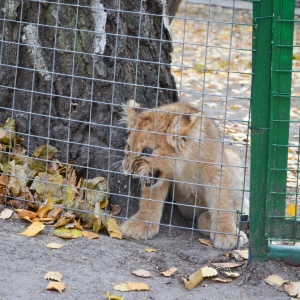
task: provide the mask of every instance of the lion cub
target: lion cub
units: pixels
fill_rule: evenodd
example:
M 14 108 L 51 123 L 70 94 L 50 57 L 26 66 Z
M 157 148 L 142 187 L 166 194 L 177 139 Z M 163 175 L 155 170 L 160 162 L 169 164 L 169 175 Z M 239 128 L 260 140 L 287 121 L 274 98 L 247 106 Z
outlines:
M 174 198 L 184 216 L 190 218 L 197 217 L 198 228 L 208 234 L 216 248 L 230 249 L 244 245 L 248 240 L 244 232 L 239 232 L 237 225 L 238 219 L 236 211 L 241 211 L 243 194 L 241 190 L 243 186 L 243 170 L 240 166 L 240 159 L 238 155 L 221 141 L 218 129 L 215 123 L 206 117 L 195 107 L 188 103 L 174 103 L 159 107 L 154 110 L 143 110 L 131 99 L 124 110 L 124 117 L 129 133 L 123 163 L 124 174 L 132 174 L 141 179 L 141 198 L 138 212 L 123 224 L 121 229 L 125 236 L 137 239 L 149 239 L 158 234 L 164 203 L 169 191 L 174 191 Z M 243 207 L 243 212 L 248 214 L 249 206 L 248 200 L 244 200 Z

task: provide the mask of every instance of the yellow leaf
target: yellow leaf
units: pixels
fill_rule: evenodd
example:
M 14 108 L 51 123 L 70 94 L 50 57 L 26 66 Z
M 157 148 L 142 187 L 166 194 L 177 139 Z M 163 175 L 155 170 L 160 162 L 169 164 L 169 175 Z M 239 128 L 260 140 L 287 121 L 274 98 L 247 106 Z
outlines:
M 291 204 L 288 204 L 286 211 L 286 212 L 289 216 L 294 217 L 297 213 L 297 206 L 295 204 L 289 203 Z
M 280 286 L 288 280 L 285 280 L 279 276 L 277 275 L 271 275 L 264 279 L 265 282 L 272 286 Z
M 47 199 L 45 203 L 39 208 L 36 214 L 41 218 L 43 218 L 47 217 L 48 212 L 53 209 L 53 201 L 51 199 Z
M 52 249 L 58 249 L 64 246 L 64 245 L 58 243 L 52 242 L 49 243 L 45 246 Z
M 49 271 L 51 272 L 47 272 L 44 277 L 44 279 L 45 279 L 61 282 L 61 281 L 63 277 L 63 275 L 59 272 Z
M 110 237 L 120 239 L 124 238 L 123 237 L 123 235 L 120 229 L 120 227 L 118 223 L 117 223 L 115 219 L 111 218 L 107 220 L 106 224 L 108 233 L 109 233 Z
M 74 229 L 68 229 L 64 227 L 59 227 L 54 231 L 54 235 L 63 238 L 70 239 L 74 238 L 78 238 L 82 237 L 82 232 L 80 230 Z
M 128 283 L 129 290 L 134 291 L 148 291 L 149 289 L 149 287 L 147 283 L 139 282 L 128 282 L 127 285 Z
M 187 290 L 190 290 L 197 286 L 203 279 L 202 270 L 200 269 L 199 268 L 196 272 L 189 276 L 189 279 L 187 279 L 183 277 L 182 278 L 183 281 Z
M 87 238 L 90 239 L 100 238 L 99 237 L 99 235 L 93 232 L 89 231 L 82 231 L 82 235 Z
M 34 221 L 26 230 L 19 234 L 21 234 L 27 236 L 34 236 L 38 233 L 44 229 L 45 225 L 42 223 L 38 221 Z
M 240 276 L 240 274 L 236 272 L 224 272 L 228 277 L 235 278 L 239 276 Z
M 133 274 L 137 276 L 146 278 L 151 276 L 150 272 L 146 270 L 140 269 L 132 271 L 132 275 Z
M 46 289 L 49 290 L 55 290 L 60 292 L 61 294 L 62 292 L 65 288 L 65 284 L 61 282 L 58 282 L 50 281 Z
M 118 284 L 113 287 L 114 289 L 115 290 L 123 292 L 130 291 L 130 290 L 127 283 L 121 283 L 119 284 Z
M 110 295 L 110 294 L 109 290 L 106 294 L 106 298 L 110 300 L 123 300 L 123 297 L 116 295 Z
M 150 252 L 148 253 L 155 252 L 158 250 L 151 248 L 146 248 L 145 251 Z
M 18 209 L 16 210 L 17 212 L 19 217 L 27 220 L 29 219 L 27 218 L 32 219 L 36 218 L 36 213 L 34 213 L 34 212 L 22 209 Z
M 209 277 L 216 276 L 218 274 L 217 270 L 216 270 L 213 268 L 207 266 L 202 268 L 201 267 L 203 277 Z
M 240 109 L 243 107 L 240 105 L 233 105 L 229 107 L 232 109 Z
M 163 275 L 167 277 L 169 277 L 174 274 L 177 270 L 177 268 L 175 267 L 173 267 L 168 270 L 161 273 Z

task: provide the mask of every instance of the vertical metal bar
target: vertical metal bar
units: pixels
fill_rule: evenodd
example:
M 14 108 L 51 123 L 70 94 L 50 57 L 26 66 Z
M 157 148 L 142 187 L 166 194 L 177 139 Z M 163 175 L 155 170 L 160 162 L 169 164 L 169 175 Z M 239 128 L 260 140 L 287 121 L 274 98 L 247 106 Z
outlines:
M 252 90 L 251 111 L 252 115 L 251 134 L 251 149 L 250 202 L 250 232 L 249 255 L 249 259 L 263 260 L 267 259 L 267 241 L 265 237 L 265 212 L 266 214 L 265 200 L 267 181 L 269 125 L 270 98 L 271 80 L 271 52 L 272 30 L 273 1 L 265 0 L 258 2 L 253 2 L 253 66 Z
M 273 44 L 272 47 L 272 71 L 271 92 L 270 115 L 270 131 L 269 154 L 267 192 L 267 217 L 266 228 L 266 232 L 269 238 L 275 238 L 284 237 L 286 231 L 285 229 L 286 187 L 288 154 L 289 128 L 291 93 L 292 57 L 293 53 L 294 13 L 295 0 L 274 0 Z

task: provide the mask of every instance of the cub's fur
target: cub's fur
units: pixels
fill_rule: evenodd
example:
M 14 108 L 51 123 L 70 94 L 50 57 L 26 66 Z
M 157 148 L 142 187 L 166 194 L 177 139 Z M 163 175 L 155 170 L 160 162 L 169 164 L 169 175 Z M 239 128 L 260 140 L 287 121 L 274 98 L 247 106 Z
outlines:
M 138 104 L 131 99 L 124 110 L 124 119 L 127 123 L 129 135 L 125 149 L 125 157 L 123 161 L 123 167 L 125 174 L 132 174 L 138 176 L 141 180 L 141 198 L 138 212 L 123 224 L 121 229 L 125 236 L 137 239 L 149 239 L 158 234 L 164 203 L 169 191 L 174 191 L 175 202 L 185 205 L 178 205 L 181 212 L 188 218 L 197 217 L 198 228 L 208 234 L 217 248 L 229 249 L 244 245 L 248 240 L 243 231 L 238 238 L 237 217 L 236 210 L 240 211 L 242 202 L 243 172 L 240 166 L 240 158 L 234 151 L 221 142 L 218 129 L 214 122 L 207 118 L 195 107 L 187 103 L 175 103 L 159 107 L 155 110 L 141 110 Z M 243 207 L 243 212 L 248 214 L 249 206 L 248 200 L 244 200 Z

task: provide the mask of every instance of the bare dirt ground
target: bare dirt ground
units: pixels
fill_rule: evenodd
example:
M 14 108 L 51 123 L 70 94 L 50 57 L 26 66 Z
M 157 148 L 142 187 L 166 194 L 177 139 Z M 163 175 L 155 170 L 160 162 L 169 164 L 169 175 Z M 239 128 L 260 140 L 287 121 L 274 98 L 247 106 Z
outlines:
M 300 268 L 277 262 L 250 262 L 244 261 L 242 266 L 233 270 L 241 275 L 230 283 L 220 283 L 207 279 L 191 291 L 186 290 L 180 276 L 187 276 L 211 262 L 236 262 L 235 259 L 224 256 L 229 251 L 218 251 L 211 247 L 200 244 L 197 240 L 198 234 L 190 241 L 190 234 L 185 231 L 173 230 L 169 236 L 167 229 L 163 230 L 156 238 L 150 241 L 120 240 L 113 239 L 103 235 L 98 240 L 90 240 L 83 238 L 72 240 L 62 240 L 53 236 L 53 228 L 49 227 L 36 237 L 30 238 L 18 234 L 28 226 L 27 222 L 16 219 L 4 221 L 0 219 L 0 249 L 1 253 L 0 262 L 1 275 L 0 280 L 0 300 L 15 299 L 74 299 L 78 298 L 87 299 L 105 299 L 106 292 L 110 291 L 112 295 L 120 295 L 125 300 L 135 299 L 160 300 L 170 299 L 174 300 L 213 299 L 290 299 L 281 287 L 275 288 L 266 284 L 263 279 L 272 274 L 276 274 L 287 280 L 300 281 Z M 46 291 L 48 282 L 43 278 L 47 271 L 58 271 L 63 274 L 63 279 L 67 289 L 61 294 L 54 291 Z M 148 283 L 151 291 L 139 292 L 118 292 L 113 290 L 113 286 L 119 282 L 135 281 Z M 149 271 L 153 275 L 149 278 L 139 278 L 131 274 L 131 270 L 144 269 Z M 164 277 L 159 273 L 175 266 L 179 270 L 170 278 Z M 45 246 L 50 242 L 56 242 L 66 245 L 60 249 L 52 250 Z M 149 253 L 144 250 L 150 246 L 158 251 Z M 219 271 L 220 277 L 226 277 Z
M 269 275 L 275 274 L 287 280 L 300 281 L 300 268 L 280 262 L 256 262 L 244 260 L 241 266 L 231 270 L 241 275 L 228 283 L 215 282 L 210 279 L 205 279 L 197 287 L 190 291 L 186 291 L 181 276 L 187 277 L 198 269 L 214 262 L 236 262 L 236 259 L 228 256 L 228 251 L 220 251 L 208 246 L 203 245 L 197 240 L 200 235 L 196 232 L 192 237 L 190 231 L 184 230 L 163 228 L 158 236 L 151 241 L 117 240 L 101 234 L 99 239 L 91 240 L 84 238 L 69 240 L 63 240 L 53 236 L 54 227 L 48 226 L 37 236 L 30 238 L 19 234 L 29 225 L 26 221 L 14 218 L 8 220 L 0 220 L 0 271 L 0 300 L 21 299 L 105 299 L 105 295 L 109 290 L 112 295 L 121 295 L 124 300 L 137 299 L 153 300 L 230 299 L 291 299 L 281 287 L 273 287 L 263 281 Z M 203 52 L 207 48 L 185 45 L 185 62 L 193 68 L 183 69 L 175 66 L 173 70 L 183 100 L 201 101 L 206 114 L 217 118 L 224 117 L 224 112 L 233 120 L 225 131 L 228 137 L 242 143 L 247 135 L 247 119 L 250 100 L 250 76 L 246 74 L 251 71 L 251 51 L 242 57 L 232 52 L 232 62 L 228 61 L 228 51 L 217 47 L 212 49 L 211 60 L 203 61 Z M 190 7 L 191 17 L 225 19 L 232 13 L 232 9 L 212 8 L 210 12 L 207 6 L 198 5 Z M 67 289 L 61 293 L 45 290 L 48 283 L 44 278 L 46 271 L 60 271 Z M 112 289 L 115 284 L 130 281 L 146 282 L 151 287 L 149 291 L 116 292 Z M 240 43 L 245 42 L 243 48 L 250 48 L 251 26 L 237 27 L 231 43 L 240 48 Z M 202 27 L 200 22 L 191 22 L 186 23 L 186 42 L 191 38 L 205 39 L 207 28 Z M 215 24 L 209 28 L 210 42 L 218 46 L 230 26 Z M 234 70 L 245 74 L 230 74 L 222 72 L 208 72 L 205 77 L 201 70 L 205 67 L 215 69 L 228 67 L 228 62 Z M 251 12 L 247 10 L 237 10 L 236 19 L 251 24 Z M 144 269 L 152 273 L 150 278 L 140 278 L 132 275 L 131 270 Z M 182 22 L 174 20 L 171 29 L 178 34 L 172 38 L 179 41 L 178 35 L 182 34 Z M 182 50 L 174 44 L 174 63 L 180 65 Z M 171 278 L 163 277 L 161 272 L 175 266 L 179 269 Z M 65 246 L 55 250 L 45 247 L 49 242 L 57 242 Z M 219 269 L 219 277 L 227 278 L 223 272 L 229 269 Z M 184 3 L 178 13 L 185 16 Z M 150 253 L 144 250 L 149 247 L 158 251 Z M 245 121 L 236 123 L 239 127 L 234 127 L 234 120 Z M 292 105 L 299 108 L 299 99 Z M 291 136 L 297 136 L 297 127 Z M 248 32 L 248 38 L 244 33 Z

